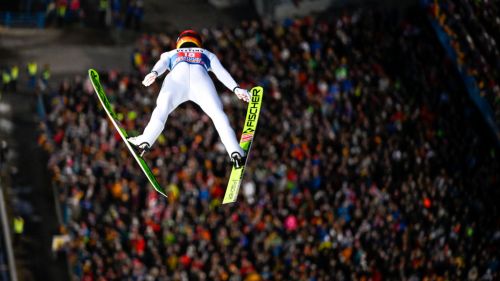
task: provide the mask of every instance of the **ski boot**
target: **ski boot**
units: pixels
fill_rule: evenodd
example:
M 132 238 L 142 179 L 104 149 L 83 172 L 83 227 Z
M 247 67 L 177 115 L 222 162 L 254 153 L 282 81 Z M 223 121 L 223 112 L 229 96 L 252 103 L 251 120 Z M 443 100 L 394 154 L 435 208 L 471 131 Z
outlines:
M 138 139 L 138 137 L 131 137 L 126 140 L 131 144 L 131 145 L 137 154 L 141 157 L 145 154 L 144 153 L 150 150 L 150 146 L 149 143 L 145 142 L 140 142 Z
M 247 157 L 241 156 L 242 155 L 238 152 L 233 152 L 231 155 L 231 161 L 233 165 L 236 169 L 238 169 L 242 168 L 245 164 L 245 158 Z

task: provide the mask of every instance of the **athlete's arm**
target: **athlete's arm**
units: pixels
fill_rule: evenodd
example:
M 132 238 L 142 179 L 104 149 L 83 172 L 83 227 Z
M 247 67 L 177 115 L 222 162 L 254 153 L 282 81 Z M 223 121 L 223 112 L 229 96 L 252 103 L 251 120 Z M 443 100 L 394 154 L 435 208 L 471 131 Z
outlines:
M 169 65 L 169 61 L 171 56 L 171 52 L 166 52 L 161 55 L 159 60 L 158 61 L 154 66 L 151 72 L 145 76 L 144 80 L 143 80 L 142 84 L 147 87 L 151 85 L 155 80 L 157 77 L 161 75 L 168 69 Z
M 239 87 L 238 85 L 226 69 L 224 68 L 215 54 L 209 53 L 210 63 L 210 70 L 214 73 L 218 80 L 222 82 L 226 87 L 236 94 L 238 98 L 243 100 L 249 103 L 250 96 L 247 90 Z
M 154 66 L 152 70 L 152 72 L 156 72 L 159 77 L 161 75 L 168 69 L 169 65 L 170 58 L 172 55 L 172 51 L 168 52 L 166 52 L 161 55 L 159 60 L 158 61 Z

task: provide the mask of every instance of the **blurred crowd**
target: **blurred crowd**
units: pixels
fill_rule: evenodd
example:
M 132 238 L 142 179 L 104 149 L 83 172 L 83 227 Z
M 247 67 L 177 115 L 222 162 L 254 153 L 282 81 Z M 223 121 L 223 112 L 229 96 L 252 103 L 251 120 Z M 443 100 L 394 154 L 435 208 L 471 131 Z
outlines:
M 83 1 L 83 3 L 79 0 L 52 0 L 47 3 L 46 7 L 46 25 L 59 27 L 77 24 L 83 25 L 94 26 L 102 28 L 111 28 L 122 29 L 126 28 L 139 30 L 143 21 L 144 5 L 144 0 L 107 0 Z
M 25 69 L 21 67 L 17 64 L 6 65 L 0 66 L 0 73 L 1 77 L 0 82 L 0 96 L 4 93 L 14 93 L 18 91 L 18 84 L 20 77 L 24 79 L 27 83 L 25 89 L 31 90 L 35 90 L 35 89 L 43 91 L 47 89 L 49 80 L 51 76 L 50 65 L 48 64 L 44 64 L 43 67 L 39 67 L 39 63 L 35 61 L 30 61 L 25 65 Z
M 55 0 L 49 1 L 46 5 L 46 9 L 45 13 L 46 17 L 46 21 L 45 22 L 46 26 L 56 26 L 60 27 L 75 24 L 82 24 L 86 17 L 85 13 L 81 6 L 81 0 Z
M 499 216 L 498 151 L 484 138 L 479 115 L 470 104 L 451 63 L 447 61 L 431 29 L 423 17 L 410 14 L 402 18 L 372 10 L 348 12 L 327 18 L 307 18 L 282 22 L 244 21 L 239 26 L 201 30 L 205 47 L 215 53 L 242 87 L 261 85 L 265 88 L 265 98 L 256 137 L 238 202 L 229 206 L 221 204 L 231 165 L 210 119 L 193 103 L 183 104 L 169 117 L 164 133 L 146 157 L 161 184 L 167 188 L 169 197 L 164 198 L 152 189 L 105 115 L 87 79 L 79 77 L 62 82 L 57 92 L 46 96 L 47 122 L 42 124 L 39 142 L 50 153 L 49 168 L 62 206 L 67 228 L 60 230 L 71 237 L 66 249 L 75 280 L 429 280 L 495 280 L 499 278 L 500 226 Z M 160 85 L 159 81 L 150 88 L 143 88 L 140 83 L 162 52 L 174 48 L 177 33 L 141 37 L 131 58 L 136 72 L 129 74 L 112 71 L 101 74 L 101 80 L 122 124 L 131 135 L 139 134 L 149 119 Z M 241 131 L 246 106 L 217 82 L 224 108 L 237 132 Z
M 500 45 L 500 8 L 496 1 L 486 1 L 464 0 L 454 1 L 447 0 L 443 1 L 435 1 L 429 6 L 431 14 L 441 25 L 452 41 L 452 47 L 456 50 L 457 56 L 458 64 L 466 69 L 467 73 L 475 78 L 479 88 L 481 96 L 486 99 L 491 106 L 494 112 L 497 125 L 500 126 Z

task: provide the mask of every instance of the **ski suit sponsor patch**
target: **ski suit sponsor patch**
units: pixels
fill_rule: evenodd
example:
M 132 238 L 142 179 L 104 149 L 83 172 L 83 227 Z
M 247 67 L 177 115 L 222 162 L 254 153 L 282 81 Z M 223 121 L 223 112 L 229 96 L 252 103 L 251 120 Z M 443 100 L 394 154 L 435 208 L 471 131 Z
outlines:
M 201 65 L 208 71 L 210 68 L 210 61 L 208 57 L 208 56 L 201 52 L 185 51 L 179 51 L 171 57 L 170 64 L 170 69 L 172 70 L 178 63 L 182 62 L 186 62 L 190 64 L 197 64 Z

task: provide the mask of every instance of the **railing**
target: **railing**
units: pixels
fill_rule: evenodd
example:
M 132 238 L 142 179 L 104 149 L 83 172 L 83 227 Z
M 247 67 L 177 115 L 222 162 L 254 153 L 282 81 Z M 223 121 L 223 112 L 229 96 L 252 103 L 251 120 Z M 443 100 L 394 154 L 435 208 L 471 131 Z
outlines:
M 5 207 L 4 193 L 4 189 L 0 184 L 0 217 L 2 229 L 0 233 L 0 281 L 18 281 L 17 274 L 12 244 L 11 234 L 11 230 L 10 225 Z
M 467 92 L 469 96 L 481 113 L 486 123 L 491 130 L 495 138 L 496 144 L 500 147 L 500 131 L 495 121 L 495 116 L 490 105 L 480 94 L 479 88 L 477 85 L 475 78 L 468 74 L 466 68 L 457 62 L 457 55 L 451 44 L 451 39 L 436 20 L 429 15 L 428 18 L 437 35 L 440 42 L 449 58 L 455 65 L 461 77 L 465 84 Z M 431 3 L 427 0 L 421 0 L 421 4 L 426 8 Z
M 325 10 L 336 2 L 339 2 L 339 0 L 302 0 L 298 1 L 286 0 L 255 0 L 253 2 L 258 14 L 262 17 L 270 17 L 274 19 L 282 19 L 290 17 L 302 17 L 316 12 L 320 12 Z
M 45 13 L 41 12 L 35 13 L 24 13 L 4 12 L 0 12 L 0 25 L 8 27 L 32 27 L 43 28 L 45 25 Z
M 241 0 L 208 0 L 208 2 L 217 8 L 225 8 L 232 7 L 243 4 L 247 1 Z

